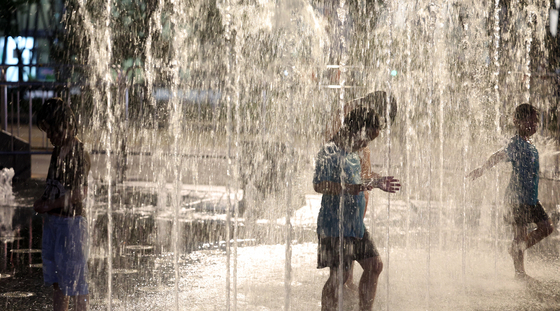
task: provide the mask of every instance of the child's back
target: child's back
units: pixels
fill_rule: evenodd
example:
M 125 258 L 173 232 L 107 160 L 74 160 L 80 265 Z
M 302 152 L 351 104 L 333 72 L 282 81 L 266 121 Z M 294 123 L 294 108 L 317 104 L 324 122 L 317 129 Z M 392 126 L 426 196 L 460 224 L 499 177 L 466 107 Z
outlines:
M 524 204 L 533 205 L 537 204 L 538 200 L 539 170 L 539 154 L 537 149 L 534 144 L 524 139 L 516 134 L 505 149 L 507 160 L 512 163 L 512 171 L 510 181 L 506 191 L 506 202 L 513 204 Z

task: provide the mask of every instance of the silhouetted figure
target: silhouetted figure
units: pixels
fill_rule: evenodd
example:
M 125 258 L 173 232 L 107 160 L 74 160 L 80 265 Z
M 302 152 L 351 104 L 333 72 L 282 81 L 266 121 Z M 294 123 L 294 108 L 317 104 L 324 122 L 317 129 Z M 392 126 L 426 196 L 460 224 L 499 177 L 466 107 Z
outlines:
M 537 131 L 539 120 L 538 110 L 530 104 L 522 104 L 516 108 L 513 121 L 517 129 L 517 133 L 505 148 L 495 153 L 480 167 L 471 172 L 466 176 L 475 179 L 479 177 L 488 169 L 501 162 L 511 162 L 513 168 L 509 184 L 506 190 L 506 203 L 510 208 L 507 219 L 512 223 L 514 231 L 514 239 L 508 251 L 513 259 L 516 277 L 526 277 L 524 266 L 524 251 L 552 233 L 554 229 L 551 220 L 538 200 L 539 170 L 539 156 L 538 151 L 529 138 Z M 529 233 L 527 226 L 530 222 L 537 224 L 537 229 Z
M 87 177 L 90 167 L 90 159 L 82 143 L 76 136 L 76 120 L 70 107 L 59 98 L 53 98 L 46 101 L 36 114 L 38 127 L 45 132 L 54 147 L 46 181 L 46 188 L 41 198 L 34 203 L 34 211 L 44 214 L 44 220 L 42 246 L 43 272 L 45 284 L 54 286 L 53 301 L 53 307 L 55 311 L 62 310 L 68 310 L 69 297 L 75 297 L 74 305 L 76 310 L 88 310 L 87 255 L 87 224 L 84 217 L 83 200 L 87 192 Z
M 396 100 L 391 96 L 389 102 L 387 99 L 387 93 L 383 91 L 377 91 L 369 93 L 363 97 L 352 100 L 344 105 L 344 114 L 346 115 L 351 111 L 357 108 L 363 108 L 375 111 L 379 116 L 382 125 L 394 121 L 397 111 Z M 361 176 L 362 180 L 369 180 L 383 177 L 371 169 L 371 153 L 369 148 L 366 146 L 357 151 L 360 159 L 361 171 Z M 333 117 L 327 124 L 325 131 L 325 135 L 326 141 L 330 140 L 341 128 L 340 108 L 333 113 Z M 345 284 L 346 288 L 355 293 L 358 293 L 358 286 L 354 284 L 353 275 L 353 269 L 354 263 L 352 263 L 349 271 L 349 275 Z M 364 191 L 365 201 L 365 207 L 363 216 L 365 219 L 369 200 L 369 192 Z M 386 117 L 387 111 L 387 106 L 390 101 L 389 118 Z
M 336 310 L 339 302 L 339 283 L 347 281 L 352 262 L 357 261 L 364 270 L 359 283 L 358 290 L 361 310 L 371 310 L 375 297 L 378 277 L 382 270 L 382 263 L 379 254 L 364 225 L 363 218 L 365 207 L 365 200 L 364 191 L 369 191 L 376 187 L 392 194 L 400 189 L 399 181 L 390 176 L 382 177 L 364 183 L 361 178 L 361 169 L 360 158 L 356 152 L 364 147 L 378 136 L 381 126 L 378 115 L 371 109 L 361 107 L 351 111 L 346 117 L 342 126 L 330 141 L 326 143 L 318 153 L 313 181 L 315 191 L 323 194 L 317 225 L 318 241 L 318 268 L 330 267 L 330 275 L 322 290 L 322 310 Z M 343 262 L 340 262 L 340 239 L 342 235 Z M 342 204 L 343 222 L 339 217 L 339 208 Z M 339 269 L 343 269 L 343 280 L 339 279 Z

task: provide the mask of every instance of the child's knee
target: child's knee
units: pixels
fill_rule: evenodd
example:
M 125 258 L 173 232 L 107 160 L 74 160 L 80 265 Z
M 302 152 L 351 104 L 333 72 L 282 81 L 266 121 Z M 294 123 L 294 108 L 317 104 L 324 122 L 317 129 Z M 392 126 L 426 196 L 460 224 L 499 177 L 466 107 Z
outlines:
M 549 219 L 548 219 L 538 224 L 539 229 L 547 236 L 553 233 L 554 231 L 554 225 L 553 225 L 551 220 Z
M 383 263 L 380 257 L 378 256 L 377 255 L 375 262 L 375 266 L 374 271 L 377 275 L 381 274 L 381 273 L 383 269 Z
M 364 273 L 368 273 L 372 275 L 373 276 L 379 276 L 381 273 L 383 269 L 383 263 L 380 257 L 376 256 L 377 257 L 369 258 L 366 262 L 366 267 L 362 267 L 364 268 Z
M 551 220 L 549 218 L 547 221 L 547 225 L 546 230 L 547 228 L 546 232 L 548 236 L 549 235 L 553 233 L 555 228 L 554 229 L 554 225 L 553 225 Z

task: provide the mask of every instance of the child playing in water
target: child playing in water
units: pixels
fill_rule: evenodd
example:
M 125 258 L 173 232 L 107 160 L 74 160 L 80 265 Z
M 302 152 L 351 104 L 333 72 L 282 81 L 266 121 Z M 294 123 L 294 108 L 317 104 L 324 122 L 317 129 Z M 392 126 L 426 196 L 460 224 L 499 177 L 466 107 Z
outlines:
M 506 203 L 510 208 L 510 218 L 514 231 L 514 238 L 509 250 L 513 260 L 515 271 L 517 277 L 526 277 L 524 266 L 524 250 L 536 244 L 552 233 L 554 229 L 551 220 L 538 200 L 539 170 L 539 153 L 529 138 L 537 131 L 539 119 L 538 109 L 528 104 L 522 104 L 516 108 L 513 121 L 517 129 L 517 133 L 505 148 L 495 153 L 480 167 L 471 172 L 466 176 L 475 179 L 480 177 L 485 171 L 499 163 L 507 161 L 511 162 L 513 168 L 509 184 L 506 190 Z M 537 224 L 537 229 L 529 233 L 527 226 L 530 222 Z
M 364 191 L 369 191 L 376 187 L 391 193 L 398 191 L 400 187 L 398 181 L 391 176 L 381 177 L 370 183 L 363 183 L 360 175 L 361 169 L 360 159 L 356 152 L 361 149 L 378 136 L 381 127 L 378 115 L 373 110 L 361 107 L 351 111 L 346 117 L 342 126 L 330 141 L 326 143 L 318 153 L 313 181 L 315 191 L 323 194 L 317 223 L 318 243 L 318 268 L 330 267 L 330 275 L 323 288 L 322 295 L 322 310 L 336 310 L 340 295 L 338 287 L 340 283 L 339 272 L 342 268 L 343 283 L 348 279 L 351 265 L 353 261 L 358 261 L 364 270 L 358 286 L 360 310 L 372 310 L 379 275 L 382 270 L 382 263 L 378 252 L 363 223 L 363 216 L 365 209 Z M 342 236 L 343 263 L 340 262 L 340 236 Z M 339 207 L 342 203 L 343 221 L 341 225 L 339 218 Z M 340 233 L 339 228 L 344 229 Z
M 74 297 L 75 309 L 79 311 L 88 309 L 87 258 L 86 246 L 87 236 L 87 224 L 84 217 L 83 202 L 87 189 L 87 177 L 90 167 L 89 155 L 84 149 L 83 143 L 76 137 L 76 122 L 72 109 L 59 98 L 53 98 L 46 101 L 36 114 L 38 127 L 45 132 L 54 147 L 46 181 L 46 188 L 41 198 L 34 203 L 34 210 L 44 215 L 42 246 L 43 272 L 45 284 L 53 285 L 53 307 L 55 311 L 68 310 L 69 297 Z
M 362 107 L 375 111 L 378 115 L 382 124 L 393 122 L 397 112 L 397 107 L 395 98 L 390 96 L 391 100 L 387 101 L 387 93 L 383 91 L 369 92 L 366 96 L 344 103 L 344 115 L 357 108 Z M 356 151 L 360 159 L 361 169 L 361 176 L 362 180 L 368 180 L 380 178 L 381 176 L 371 170 L 371 155 L 370 150 L 367 146 Z M 339 108 L 333 115 L 333 119 L 328 122 L 325 131 L 325 141 L 330 140 L 337 133 L 341 126 L 340 112 Z M 352 263 L 349 270 L 349 276 L 344 286 L 354 293 L 358 293 L 358 287 L 353 280 L 353 268 L 354 264 Z M 369 199 L 369 192 L 364 191 L 365 203 L 364 218 L 367 210 Z M 389 119 L 385 118 L 387 106 L 390 101 Z

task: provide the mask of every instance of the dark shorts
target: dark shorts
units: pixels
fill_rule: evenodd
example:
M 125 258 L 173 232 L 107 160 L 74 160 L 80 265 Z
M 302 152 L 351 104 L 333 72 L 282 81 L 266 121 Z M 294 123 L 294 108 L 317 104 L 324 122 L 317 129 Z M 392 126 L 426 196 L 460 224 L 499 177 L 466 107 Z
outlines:
M 548 220 L 550 218 L 542 206 L 539 201 L 536 205 L 517 204 L 511 206 L 511 212 L 510 223 L 517 225 L 525 225 L 531 223 L 537 223 Z
M 343 237 L 343 257 L 345 271 L 350 268 L 352 261 L 358 261 L 379 256 L 379 254 L 374 243 L 366 229 L 363 238 L 347 237 Z M 319 236 L 318 251 L 318 256 L 317 261 L 319 269 L 327 267 L 331 268 L 335 268 L 339 266 L 340 260 L 339 262 L 340 238 L 338 237 L 325 237 Z
M 57 283 L 65 296 L 87 295 L 89 291 L 87 279 L 88 273 L 87 260 L 88 262 L 88 247 L 87 243 L 88 239 L 87 222 L 84 217 L 60 217 L 55 215 L 45 214 L 44 221 L 42 239 L 42 257 L 44 284 L 49 285 Z

